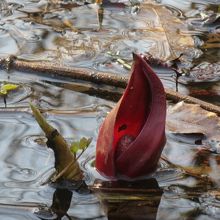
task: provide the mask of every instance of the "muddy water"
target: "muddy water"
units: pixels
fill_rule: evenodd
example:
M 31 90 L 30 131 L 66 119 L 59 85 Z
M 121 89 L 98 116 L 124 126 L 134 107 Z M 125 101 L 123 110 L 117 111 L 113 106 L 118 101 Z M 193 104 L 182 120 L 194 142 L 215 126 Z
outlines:
M 55 79 L 48 76 L 32 75 L 14 71 L 8 73 L 0 71 L 0 82 L 7 81 L 20 84 L 19 89 L 9 94 L 7 98 L 7 109 L 2 98 L 0 101 L 0 151 L 1 155 L 0 190 L 0 219 L 69 219 L 60 212 L 51 211 L 55 199 L 63 203 L 68 214 L 73 219 L 116 219 L 119 212 L 123 215 L 130 210 L 134 219 L 219 219 L 220 214 L 219 203 L 219 176 L 218 171 L 219 151 L 215 140 L 209 141 L 215 148 L 207 148 L 203 142 L 198 142 L 198 136 L 190 136 L 167 134 L 168 141 L 163 153 L 157 172 L 153 175 L 152 194 L 114 194 L 102 196 L 72 191 L 58 190 L 48 184 L 43 185 L 54 171 L 54 153 L 45 147 L 45 139 L 41 131 L 30 113 L 28 102 L 32 101 L 43 109 L 49 122 L 55 126 L 64 136 L 69 141 L 83 137 L 93 137 L 92 144 L 81 160 L 81 164 L 86 174 L 86 182 L 91 185 L 95 179 L 101 178 L 90 164 L 94 158 L 96 136 L 98 127 L 104 117 L 114 104 L 110 101 L 84 94 L 94 85 L 60 78 Z M 103 8 L 96 5 L 70 1 L 42 1 L 5 0 L 0 3 L 1 12 L 0 45 L 1 58 L 12 54 L 21 59 L 33 61 L 46 60 L 70 66 L 85 67 L 122 74 L 127 74 L 128 70 L 121 65 L 117 59 L 123 59 L 130 64 L 132 57 L 131 52 L 151 53 L 155 56 L 164 60 L 172 59 L 184 52 L 181 67 L 187 69 L 199 65 L 199 71 L 192 70 L 190 75 L 186 74 L 180 78 L 179 90 L 184 93 L 193 95 L 215 103 L 219 104 L 219 58 L 218 42 L 219 14 L 218 1 L 172 1 L 111 3 L 105 2 Z M 175 74 L 169 70 L 155 67 L 163 81 L 166 87 L 175 88 Z M 119 195 L 125 202 L 119 205 L 117 199 Z M 204 35 L 210 33 L 212 41 Z M 116 201 L 109 204 L 105 201 Z M 165 9 L 161 4 L 168 6 Z M 104 197 L 108 198 L 103 202 Z

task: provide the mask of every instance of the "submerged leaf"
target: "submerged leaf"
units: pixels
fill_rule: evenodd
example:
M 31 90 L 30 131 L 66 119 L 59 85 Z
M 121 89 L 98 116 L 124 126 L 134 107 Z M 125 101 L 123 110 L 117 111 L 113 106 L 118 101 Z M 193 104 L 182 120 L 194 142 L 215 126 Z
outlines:
M 190 175 L 195 176 L 203 177 L 205 176 L 212 179 L 212 181 L 219 182 L 219 178 L 220 178 L 218 170 L 219 170 L 220 164 L 220 119 L 215 113 L 207 111 L 203 109 L 198 105 L 194 104 L 188 104 L 181 102 L 175 105 L 170 107 L 168 111 L 166 127 L 169 136 L 166 147 L 163 152 L 163 155 L 169 163 L 174 164 L 175 166 L 180 168 Z M 191 138 L 198 136 L 200 134 L 201 139 L 198 143 L 189 141 L 189 134 Z M 178 140 L 178 136 L 182 136 L 183 141 Z M 204 137 L 201 136 L 203 133 Z M 178 143 L 176 140 L 177 137 Z
M 194 134 L 198 133 L 203 134 L 208 138 L 220 141 L 220 129 L 219 127 L 220 123 L 220 119 L 215 113 L 207 111 L 203 109 L 198 105 L 194 104 L 187 104 L 183 102 L 181 102 L 169 108 L 168 111 L 167 122 L 166 127 L 168 131 L 172 133 L 185 134 Z
M 153 17 L 152 23 L 154 24 L 154 37 L 163 44 L 164 50 L 163 52 L 158 46 L 158 48 L 154 48 L 149 51 L 153 56 L 161 59 L 162 60 L 172 60 L 178 57 L 181 53 L 188 52 L 193 49 L 194 50 L 195 50 L 194 45 L 194 41 L 192 37 L 190 35 L 182 34 L 185 31 L 187 31 L 187 26 L 179 19 L 173 16 L 171 12 L 166 8 L 162 6 L 156 5 L 149 5 L 151 4 L 144 6 L 151 7 L 152 13 L 156 15 L 154 16 L 150 16 L 152 20 Z M 155 34 L 158 33 L 157 37 Z
M 210 82 L 218 82 L 220 79 L 220 62 L 213 63 L 203 62 L 201 63 L 190 70 L 190 74 L 186 76 L 182 76 L 180 80 L 181 80 L 182 83 L 191 83 Z

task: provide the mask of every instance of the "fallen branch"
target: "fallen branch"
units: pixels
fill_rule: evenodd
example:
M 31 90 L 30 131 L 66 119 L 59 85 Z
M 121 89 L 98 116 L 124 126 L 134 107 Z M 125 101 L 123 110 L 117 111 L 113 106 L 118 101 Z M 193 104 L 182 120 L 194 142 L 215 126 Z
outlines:
M 98 84 L 103 84 L 123 88 L 127 86 L 128 77 L 124 76 L 120 76 L 119 74 L 114 74 L 95 71 L 90 69 L 82 68 L 67 67 L 47 62 L 34 62 L 21 60 L 14 57 L 10 59 L 0 59 L 0 67 L 6 69 L 10 68 L 22 71 L 36 73 L 48 74 L 52 74 L 58 76 L 69 77 L 75 79 L 92 82 Z M 204 109 L 215 113 L 220 115 L 220 107 L 198 99 L 193 97 L 181 94 L 170 89 L 165 89 L 166 93 L 167 99 L 176 102 L 183 101 L 187 103 L 196 104 L 200 105 Z M 120 92 L 117 93 L 120 95 Z
M 4 68 L 8 67 L 14 69 L 27 72 L 41 73 L 46 74 L 51 74 L 59 76 L 69 77 L 73 79 L 77 79 L 87 81 L 93 82 L 99 84 L 104 84 L 119 87 L 125 88 L 127 84 L 128 77 L 120 76 L 113 74 L 101 72 L 98 72 L 90 69 L 82 68 L 67 67 L 47 62 L 41 61 L 43 62 L 37 62 L 25 61 L 14 58 L 10 59 L 10 64 L 6 63 L 2 60 L 0 63 L 0 67 L 4 67 Z

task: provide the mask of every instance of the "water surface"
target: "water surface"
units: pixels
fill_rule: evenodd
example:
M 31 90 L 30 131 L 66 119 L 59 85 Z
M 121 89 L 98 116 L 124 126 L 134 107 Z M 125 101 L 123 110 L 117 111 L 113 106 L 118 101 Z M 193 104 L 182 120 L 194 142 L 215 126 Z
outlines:
M 123 59 L 126 63 L 131 64 L 132 60 L 132 52 L 145 54 L 150 53 L 155 57 L 165 61 L 172 60 L 183 54 L 180 67 L 183 76 L 179 78 L 179 91 L 214 103 L 219 104 L 219 43 L 219 1 L 172 1 L 168 0 L 160 1 L 104 1 L 102 6 L 92 2 L 76 1 L 9 1 L 3 0 L 1 4 L 0 57 L 6 57 L 13 54 L 18 58 L 30 61 L 39 61 L 44 60 L 67 66 L 84 67 L 99 71 L 110 72 L 117 74 L 128 74 L 127 66 L 122 65 L 119 59 Z M 176 74 L 170 70 L 162 70 L 160 66 L 156 69 L 163 81 L 165 86 L 175 89 Z M 212 82 L 207 91 L 207 82 Z
M 54 171 L 54 156 L 52 151 L 46 148 L 45 139 L 42 132 L 33 118 L 28 105 L 30 101 L 34 103 L 44 110 L 47 120 L 59 130 L 68 141 L 84 137 L 93 137 L 93 142 L 80 161 L 86 174 L 85 179 L 90 186 L 95 180 L 102 178 L 91 165 L 94 159 L 96 138 L 99 125 L 115 103 L 104 99 L 91 95 L 91 88 L 101 87 L 91 83 L 86 83 L 72 80 L 12 71 L 8 73 L 1 71 L 0 77 L 1 84 L 5 81 L 20 84 L 19 89 L 9 94 L 7 98 L 7 109 L 2 98 L 0 100 L 0 151 L 1 155 L 0 190 L 0 214 L 3 219 L 59 219 L 57 213 L 51 212 L 50 208 L 57 198 L 68 206 L 68 201 L 63 202 L 62 194 L 66 195 L 65 199 L 70 198 L 70 208 L 66 210 L 71 219 L 112 219 L 120 213 L 126 213 L 129 208 L 137 220 L 141 218 L 137 213 L 144 213 L 143 218 L 160 219 L 219 219 L 219 175 L 217 171 L 219 167 L 219 139 L 210 137 L 206 140 L 199 134 L 175 134 L 167 132 L 167 144 L 164 150 L 157 172 L 152 176 L 153 180 L 152 186 L 153 194 L 139 194 L 134 190 L 125 196 L 123 192 L 102 195 L 100 191 L 95 194 L 84 194 L 74 191 L 63 191 L 46 184 L 42 185 Z M 218 104 L 220 92 L 219 88 L 219 1 L 178 1 L 108 2 L 104 2 L 103 7 L 93 3 L 89 4 L 78 1 L 39 1 L 9 0 L 0 2 L 1 13 L 0 46 L 0 54 L 2 58 L 12 54 L 27 61 L 37 61 L 46 60 L 68 66 L 89 68 L 95 70 L 120 74 L 128 74 L 128 70 L 121 65 L 117 59 L 124 59 L 129 65 L 132 60 L 132 52 L 145 53 L 149 52 L 164 61 L 171 60 L 184 53 L 181 67 L 187 70 L 194 67 L 189 76 L 187 71 L 179 80 L 179 91 Z M 167 69 L 155 67 L 165 86 L 175 89 L 175 73 Z M 102 86 L 103 90 L 115 91 L 115 88 Z M 118 196 L 124 201 L 118 204 Z M 140 185 L 145 187 L 148 183 Z M 62 219 L 68 219 L 65 215 Z

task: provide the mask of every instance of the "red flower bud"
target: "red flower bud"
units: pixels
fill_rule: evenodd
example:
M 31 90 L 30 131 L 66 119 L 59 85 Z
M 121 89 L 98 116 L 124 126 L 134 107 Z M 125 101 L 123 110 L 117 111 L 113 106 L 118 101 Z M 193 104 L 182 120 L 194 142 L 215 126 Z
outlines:
M 134 55 L 134 62 L 130 79 L 126 89 L 123 95 L 117 104 L 107 116 L 102 125 L 99 132 L 96 149 L 96 168 L 104 176 L 115 178 L 134 178 L 144 176 L 152 172 L 156 169 L 158 161 L 166 141 L 165 132 L 166 106 L 166 99 L 163 86 L 160 80 L 145 60 L 138 55 Z

